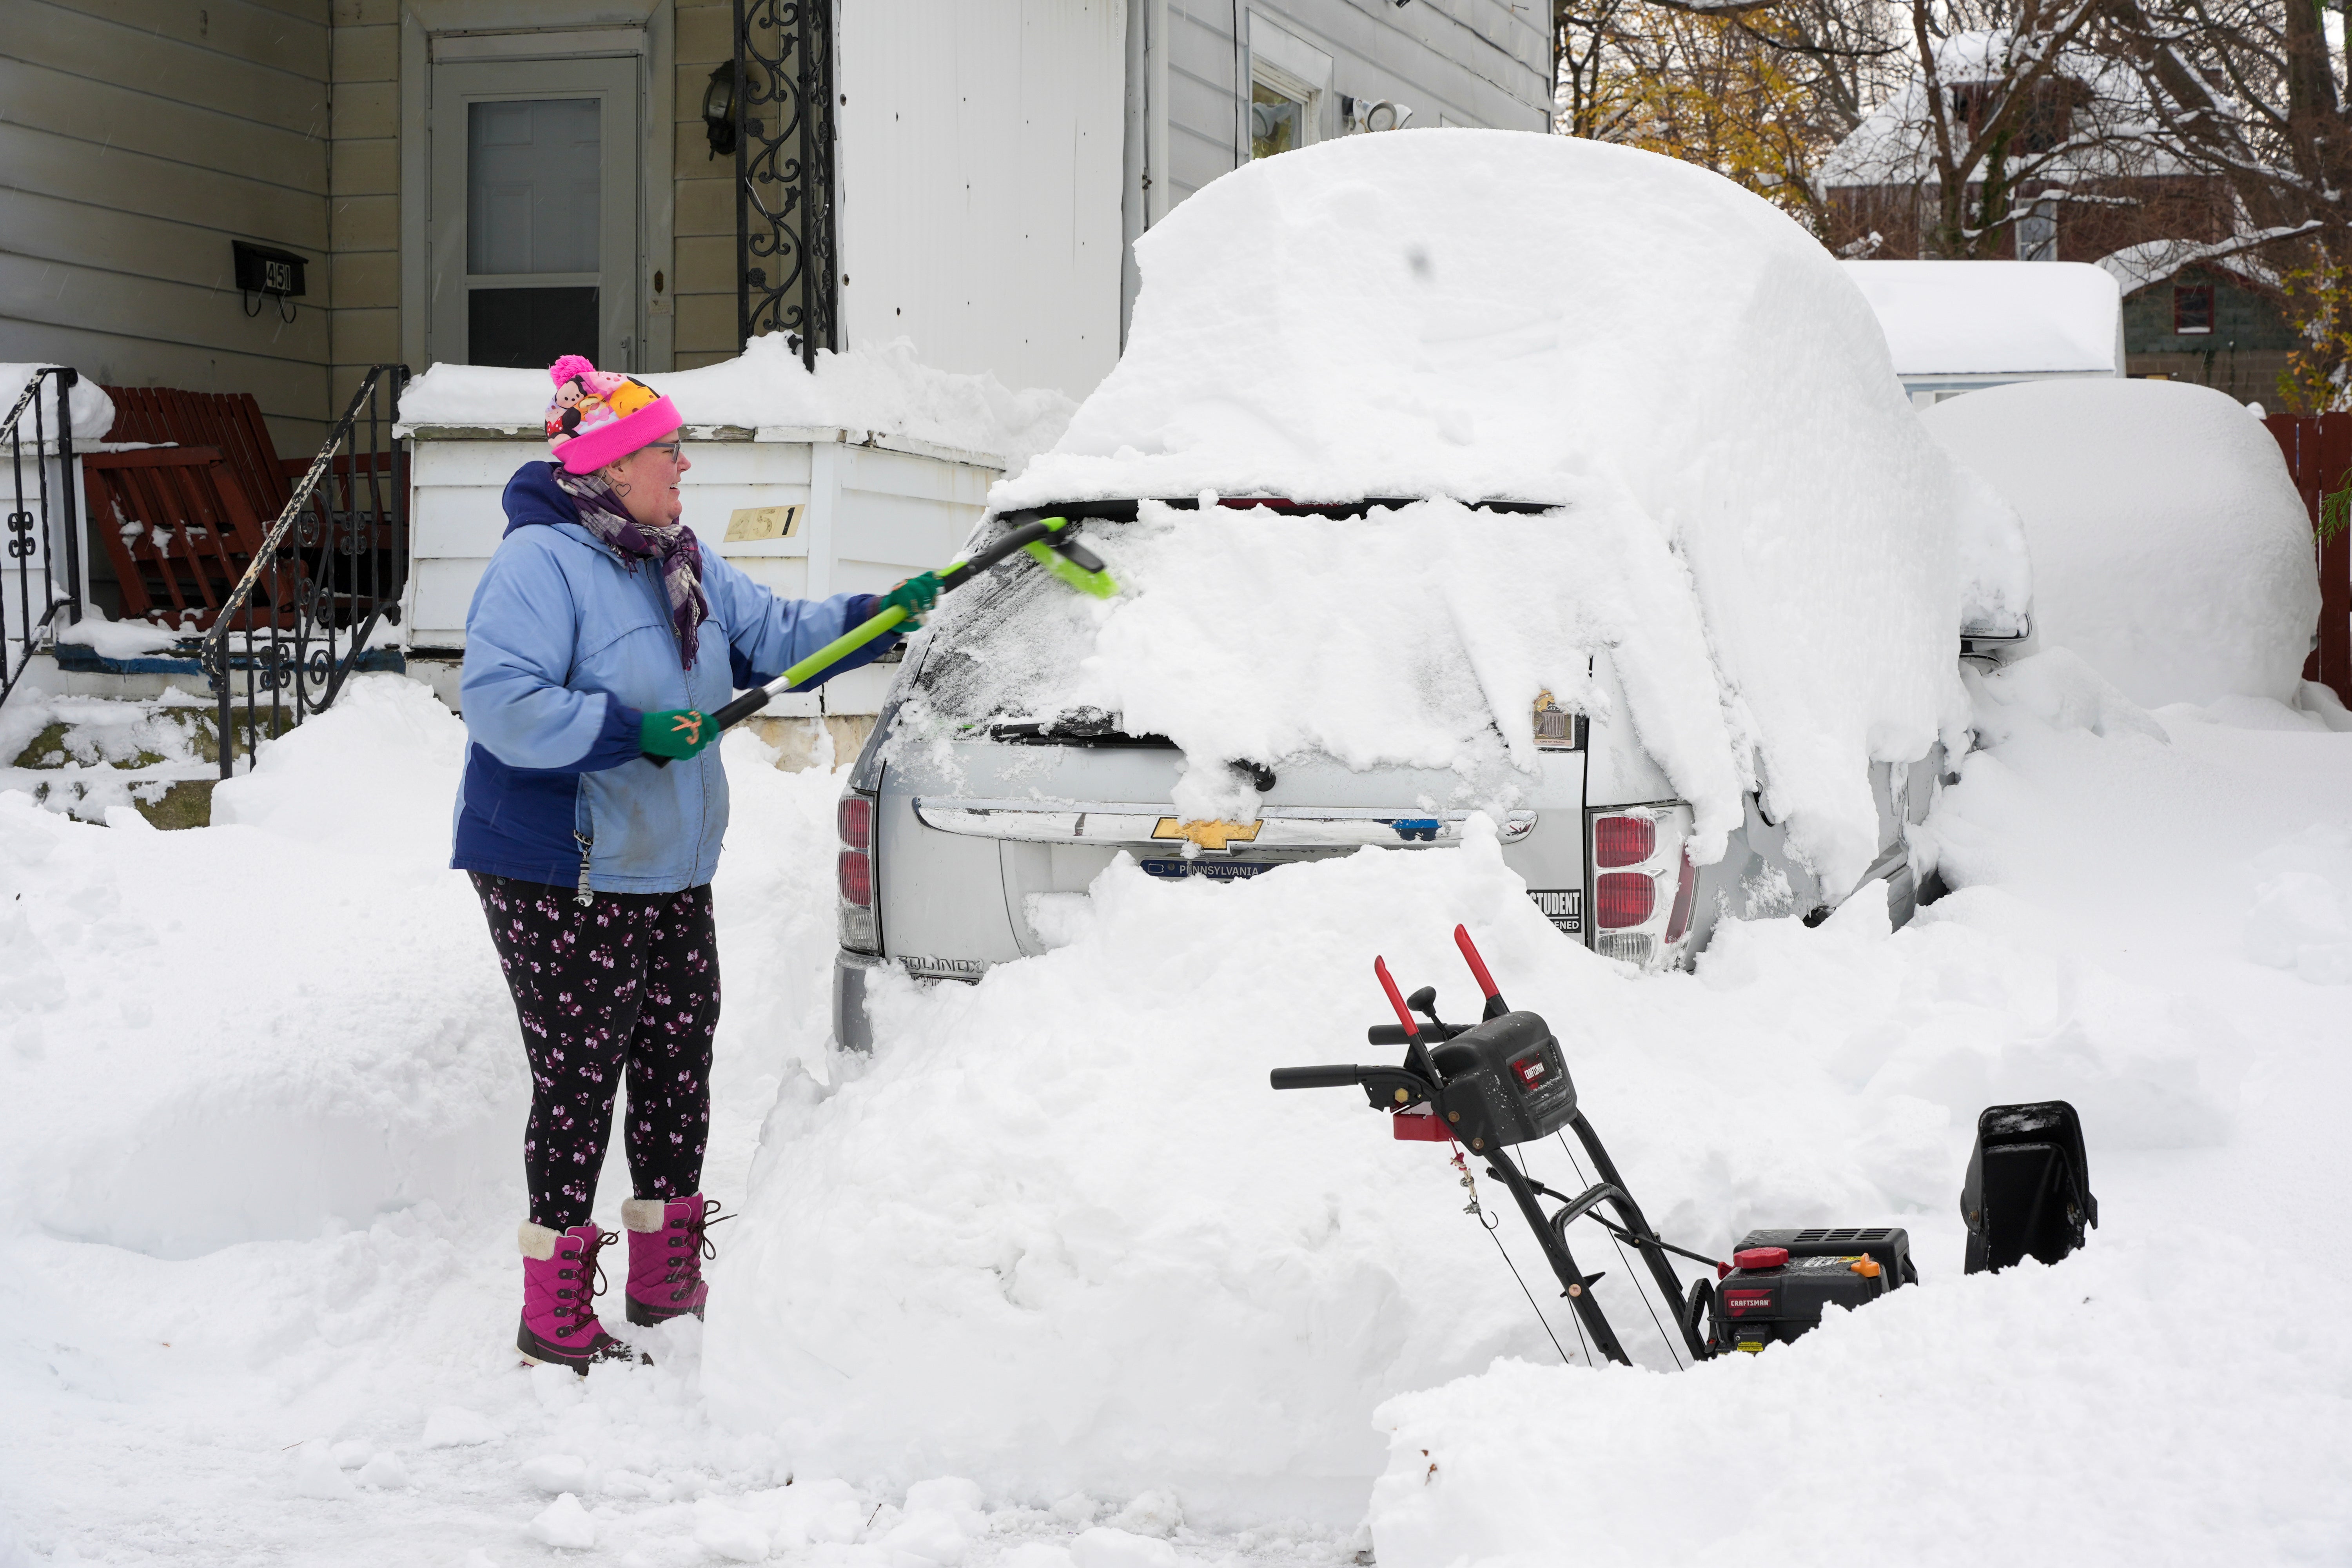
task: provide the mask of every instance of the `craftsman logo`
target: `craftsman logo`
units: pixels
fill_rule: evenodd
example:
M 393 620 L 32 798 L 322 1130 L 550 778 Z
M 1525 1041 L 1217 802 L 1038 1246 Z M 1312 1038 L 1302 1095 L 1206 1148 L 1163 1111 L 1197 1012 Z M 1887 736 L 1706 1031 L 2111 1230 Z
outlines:
M 1541 913 L 1564 933 L 1580 934 L 1583 928 L 1583 893 L 1581 889 L 1529 889 L 1528 896 Z
M 1533 1092 L 1543 1085 L 1549 1075 L 1548 1065 L 1540 1052 L 1515 1060 L 1510 1064 L 1512 1071 L 1523 1091 Z
M 1774 1291 L 1769 1289 L 1727 1289 L 1722 1292 L 1722 1298 L 1728 1312 L 1734 1316 L 1751 1310 L 1766 1310 L 1771 1308 Z

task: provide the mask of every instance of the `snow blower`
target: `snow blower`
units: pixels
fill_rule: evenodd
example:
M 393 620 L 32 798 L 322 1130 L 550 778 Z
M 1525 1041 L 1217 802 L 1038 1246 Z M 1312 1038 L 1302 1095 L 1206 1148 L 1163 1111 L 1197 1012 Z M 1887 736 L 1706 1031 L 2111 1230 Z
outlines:
M 1472 1212 L 1491 1233 L 1464 1155 L 1484 1156 L 1486 1174 L 1511 1194 L 1570 1304 L 1579 1331 L 1605 1359 L 1629 1365 L 1631 1360 L 1591 1290 L 1601 1273 L 1584 1273 L 1570 1249 L 1570 1226 L 1579 1219 L 1593 1219 L 1619 1247 L 1635 1247 L 1691 1358 L 1701 1361 L 1734 1349 L 1754 1352 L 1817 1327 L 1826 1305 L 1859 1306 L 1916 1279 L 1905 1231 L 1896 1227 L 1750 1231 L 1728 1262 L 1664 1242 L 1653 1230 L 1579 1104 L 1559 1044 L 1539 1015 L 1509 1009 L 1465 928 L 1456 925 L 1454 938 L 1486 998 L 1480 1023 L 1455 1026 L 1438 1019 L 1432 986 L 1402 997 L 1382 958 L 1373 967 L 1399 1023 L 1370 1027 L 1369 1043 L 1406 1047 L 1401 1067 L 1346 1064 L 1275 1068 L 1270 1080 L 1275 1089 L 1361 1087 L 1374 1108 L 1388 1111 L 1395 1139 L 1450 1143 Z M 1571 1128 L 1592 1163 L 1594 1180 L 1574 1197 L 1536 1181 L 1507 1150 L 1547 1138 L 1557 1138 L 1583 1181 L 1582 1168 L 1562 1133 Z M 1686 1291 L 1668 1255 L 1711 1266 L 1720 1284 L 1702 1278 Z M 1653 1319 L 1678 1365 L 1673 1338 L 1653 1310 Z M 1544 1198 L 1561 1205 L 1546 1214 Z
M 1015 554 L 1025 552 L 1058 580 L 1096 597 L 1109 598 L 1118 591 L 1101 560 L 1076 541 L 1082 521 L 1050 516 L 1012 527 L 971 557 L 956 561 L 938 574 L 942 595 L 962 587 Z M 844 658 L 893 629 L 908 618 L 906 610 L 894 605 L 871 617 L 791 667 L 769 683 L 738 696 L 709 717 L 721 731 L 761 710 L 772 699 L 818 675 Z M 657 767 L 667 766 L 668 758 L 650 758 Z

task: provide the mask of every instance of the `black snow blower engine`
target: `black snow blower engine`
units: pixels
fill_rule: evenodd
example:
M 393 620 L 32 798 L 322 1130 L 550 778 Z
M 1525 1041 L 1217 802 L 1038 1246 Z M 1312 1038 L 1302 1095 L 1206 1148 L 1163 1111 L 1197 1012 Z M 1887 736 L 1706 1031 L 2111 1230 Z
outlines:
M 1339 1065 L 1276 1068 L 1270 1078 L 1275 1089 L 1362 1087 L 1374 1107 L 1390 1112 L 1396 1139 L 1455 1143 L 1454 1163 L 1483 1221 L 1463 1152 L 1486 1158 L 1487 1174 L 1510 1192 L 1570 1301 L 1581 1333 L 1609 1361 L 1631 1363 L 1591 1290 L 1601 1273 L 1585 1274 L 1570 1251 L 1569 1226 L 1581 1217 L 1594 1219 L 1619 1246 L 1638 1249 L 1690 1356 L 1700 1361 L 1734 1350 L 1755 1352 L 1817 1327 L 1826 1305 L 1858 1306 L 1917 1279 L 1905 1231 L 1895 1227 L 1750 1231 L 1727 1263 L 1664 1242 L 1655 1235 L 1579 1105 L 1560 1046 L 1539 1015 L 1509 1010 L 1464 927 L 1454 937 L 1486 999 L 1480 1023 L 1456 1027 L 1437 1019 L 1433 987 L 1402 996 L 1382 959 L 1373 965 L 1399 1022 L 1370 1028 L 1370 1044 L 1406 1047 L 1401 1067 Z M 1533 1179 L 1508 1149 L 1556 1136 L 1584 1179 L 1561 1130 L 1570 1128 L 1592 1162 L 1594 1180 L 1573 1197 Z M 1686 1293 L 1669 1254 L 1713 1267 L 1717 1279 L 1697 1280 Z M 1562 1205 L 1546 1214 L 1545 1198 Z

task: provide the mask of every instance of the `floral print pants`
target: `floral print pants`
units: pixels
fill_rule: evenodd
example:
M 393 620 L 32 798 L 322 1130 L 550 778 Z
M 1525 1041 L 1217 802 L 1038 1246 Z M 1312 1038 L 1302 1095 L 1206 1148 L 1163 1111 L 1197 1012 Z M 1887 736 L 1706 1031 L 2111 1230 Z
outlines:
M 698 1192 L 709 1129 L 709 1079 L 721 994 L 709 886 L 667 894 L 596 894 L 591 905 L 577 904 L 573 889 L 471 872 L 518 1014 L 535 1088 L 523 1147 L 531 1222 L 562 1231 L 587 1222 L 609 1140 L 616 1089 L 626 1073 L 625 1144 L 635 1197 L 673 1199 Z

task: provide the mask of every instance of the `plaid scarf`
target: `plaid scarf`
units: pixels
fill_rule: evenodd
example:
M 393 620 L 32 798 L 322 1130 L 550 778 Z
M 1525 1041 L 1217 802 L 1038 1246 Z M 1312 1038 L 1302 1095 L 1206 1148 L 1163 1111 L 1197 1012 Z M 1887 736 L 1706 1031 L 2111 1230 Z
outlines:
M 574 475 L 558 464 L 553 467 L 556 483 L 576 503 L 580 522 L 600 542 L 619 553 L 634 574 L 640 561 L 658 561 L 684 667 L 691 670 L 697 655 L 698 625 L 709 616 L 709 605 L 700 583 L 701 553 L 695 533 L 682 523 L 653 528 L 637 522 L 627 512 L 621 499 L 602 474 Z

